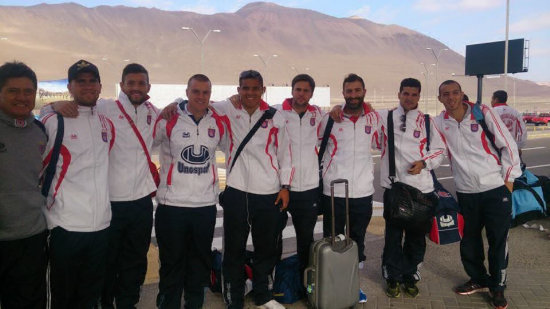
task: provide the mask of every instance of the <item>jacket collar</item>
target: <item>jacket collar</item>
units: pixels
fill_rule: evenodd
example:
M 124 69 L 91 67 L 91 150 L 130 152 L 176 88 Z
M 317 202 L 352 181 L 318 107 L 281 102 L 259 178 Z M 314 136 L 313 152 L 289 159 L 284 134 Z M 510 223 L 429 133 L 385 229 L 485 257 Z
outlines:
M 21 128 L 27 127 L 29 124 L 33 122 L 35 118 L 34 117 L 32 113 L 27 117 L 24 119 L 16 119 L 9 116 L 2 111 L 0 109 L 0 122 L 2 122 L 12 127 Z
M 282 107 L 284 111 L 289 111 L 293 110 L 292 103 L 292 98 L 288 98 L 283 101 Z M 307 105 L 307 109 L 306 110 L 311 112 L 315 112 L 315 107 L 308 103 Z
M 118 99 L 126 110 L 133 109 L 134 109 L 134 105 L 131 103 L 128 97 L 124 92 L 120 91 L 118 98 Z M 145 101 L 141 104 L 137 106 L 137 109 L 143 108 L 147 108 L 148 101 L 150 97 L 147 94 L 146 99 L 146 101 Z

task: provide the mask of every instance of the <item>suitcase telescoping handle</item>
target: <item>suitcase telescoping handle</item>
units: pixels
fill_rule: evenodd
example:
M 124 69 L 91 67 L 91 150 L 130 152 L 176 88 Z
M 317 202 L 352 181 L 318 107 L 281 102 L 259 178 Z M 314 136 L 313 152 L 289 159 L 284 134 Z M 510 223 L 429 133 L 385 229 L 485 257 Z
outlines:
M 346 242 L 348 242 L 350 238 L 349 231 L 349 203 L 348 196 L 349 198 L 348 187 L 348 179 L 338 179 L 331 181 L 330 185 L 331 191 L 331 199 L 332 225 L 331 245 L 334 247 L 336 241 L 335 228 L 335 213 L 334 192 L 334 188 L 335 184 L 343 183 L 345 186 L 345 201 L 346 211 L 345 209 L 346 217 L 346 225 L 345 232 Z

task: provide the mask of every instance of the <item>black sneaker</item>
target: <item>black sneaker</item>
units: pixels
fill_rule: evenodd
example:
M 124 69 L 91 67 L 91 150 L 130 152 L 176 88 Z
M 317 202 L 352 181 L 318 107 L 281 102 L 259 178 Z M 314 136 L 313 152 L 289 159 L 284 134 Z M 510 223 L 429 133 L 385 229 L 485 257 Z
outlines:
M 413 298 L 417 297 L 419 293 L 419 290 L 414 281 L 406 281 L 404 284 L 404 290 L 406 295 Z
M 387 285 L 386 290 L 385 292 L 388 297 L 393 298 L 398 298 L 400 295 L 400 288 L 398 283 L 394 280 L 387 280 Z
M 494 291 L 496 292 L 491 292 L 492 301 L 491 302 L 494 308 L 499 309 L 506 309 L 508 305 L 506 298 L 505 299 L 503 291 Z
M 479 292 L 487 292 L 488 290 L 487 286 L 476 283 L 471 280 L 459 286 L 454 289 L 455 293 L 462 295 L 468 295 L 473 294 Z

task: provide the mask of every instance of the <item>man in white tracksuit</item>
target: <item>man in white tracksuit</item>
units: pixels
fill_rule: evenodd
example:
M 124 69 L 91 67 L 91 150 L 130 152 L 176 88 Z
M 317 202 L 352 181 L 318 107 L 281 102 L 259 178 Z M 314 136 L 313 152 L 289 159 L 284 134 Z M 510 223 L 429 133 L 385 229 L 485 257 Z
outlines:
M 245 275 L 243 271 L 245 260 L 246 240 L 251 232 L 254 248 L 254 262 L 252 266 L 255 303 L 259 308 L 278 309 L 284 307 L 274 300 L 268 288 L 268 278 L 279 258 L 280 231 L 283 220 L 282 212 L 288 205 L 289 191 L 294 171 L 292 167 L 291 149 L 284 117 L 277 111 L 272 118 L 264 121 L 236 159 L 235 158 L 236 150 L 255 123 L 270 109 L 269 105 L 260 98 L 265 91 L 262 77 L 258 71 L 249 70 L 240 73 L 238 90 L 241 107 L 234 107 L 230 101 L 220 102 L 212 104 L 218 113 L 226 117 L 230 124 L 230 145 L 226 152 L 227 164 L 227 187 L 223 195 L 224 213 L 224 253 L 222 269 L 223 273 L 223 288 L 224 298 L 228 308 L 244 308 L 244 293 Z M 233 168 L 229 170 L 235 159 Z
M 109 233 L 109 243 L 105 282 L 102 294 L 102 308 L 113 308 L 114 302 L 118 308 L 134 308 L 139 301 L 141 285 L 144 281 L 147 269 L 147 254 L 150 243 L 153 218 L 153 206 L 151 193 L 155 191 L 156 187 L 143 146 L 145 146 L 150 157 L 153 147 L 153 131 L 159 112 L 157 108 L 147 100 L 150 87 L 148 71 L 140 64 L 130 63 L 123 70 L 120 85 L 121 90 L 117 100 L 99 99 L 96 110 L 110 118 L 116 128 L 117 134 L 109 160 L 109 198 L 111 203 L 112 217 Z M 78 113 L 76 104 L 69 102 L 56 102 L 43 110 L 53 109 L 66 117 L 76 117 Z M 133 122 L 143 141 L 142 145 L 128 119 Z
M 507 238 L 511 220 L 511 195 L 514 179 L 522 174 L 518 150 L 515 142 L 498 115 L 489 107 L 484 105 L 480 107 L 488 130 L 494 137 L 495 150 L 481 124 L 477 122 L 472 111 L 476 107 L 471 103 L 463 101 L 463 93 L 459 83 L 453 80 L 447 80 L 440 85 L 438 98 L 446 108 L 435 120 L 446 144 L 456 186 L 458 200 L 464 219 L 464 234 L 460 248 L 462 262 L 470 280 L 464 284 L 455 288 L 456 293 L 466 295 L 490 289 L 492 306 L 501 309 L 507 308 L 507 302 L 503 292 L 506 286 L 506 271 L 508 260 Z M 485 226 L 489 247 L 488 251 L 489 273 L 484 265 L 484 248 L 481 233 Z
M 299 74 L 292 79 L 292 97 L 285 100 L 281 105 L 275 106 L 285 119 L 293 154 L 292 159 L 292 164 L 295 168 L 294 178 L 291 185 L 289 205 L 287 209 L 291 215 L 296 234 L 297 250 L 300 262 L 301 275 L 307 266 L 309 257 L 309 248 L 313 240 L 313 231 L 317 221 L 318 211 L 319 181 L 317 147 L 317 131 L 323 115 L 319 107 L 309 103 L 315 88 L 315 83 L 312 77 L 306 74 Z
M 388 124 L 388 110 L 378 111 L 383 123 L 383 127 L 380 134 L 381 156 L 380 178 L 381 186 L 386 189 L 384 193 L 385 217 L 385 244 L 382 259 L 384 275 L 387 281 L 386 296 L 394 298 L 400 296 L 400 283 L 403 283 L 405 293 L 411 297 L 416 297 L 419 292 L 416 282 L 419 278 L 415 277 L 419 264 L 423 261 L 426 249 L 425 233 L 430 229 L 431 218 L 427 218 L 426 226 L 420 227 L 403 227 L 390 220 L 387 215 L 387 201 L 391 186 L 389 177 L 388 126 L 393 125 L 395 157 L 395 180 L 409 185 L 434 199 L 434 184 L 430 171 L 436 169 L 444 158 L 445 145 L 434 122 L 430 120 L 430 151 L 427 150 L 427 134 L 425 116 L 418 108 L 418 103 L 420 99 L 421 85 L 417 79 L 407 78 L 401 82 L 398 95 L 399 103 L 398 107 L 393 110 L 393 124 Z
M 180 309 L 182 292 L 185 291 L 185 308 L 189 309 L 202 308 L 204 299 L 204 288 L 209 285 L 211 262 L 211 249 L 216 219 L 216 205 L 219 191 L 215 152 L 218 146 L 224 147 L 228 133 L 225 121 L 212 110 L 208 109 L 211 91 L 211 82 L 205 75 L 197 74 L 189 79 L 186 93 L 188 100 L 178 104 L 177 113 L 167 120 L 159 119 L 155 131 L 155 143 L 160 143 L 161 181 L 157 194 L 158 205 L 155 218 L 155 230 L 159 247 L 160 271 L 159 293 L 157 297 L 157 307 L 163 309 L 171 308 Z
M 97 111 L 96 104 L 101 88 L 99 73 L 96 66 L 84 60 L 80 60 L 68 69 L 68 89 L 78 107 L 78 118 L 64 118 L 64 135 L 53 181 L 47 197 L 45 214 L 50 234 L 50 259 L 51 305 L 52 309 L 63 308 L 93 308 L 100 299 L 104 278 L 108 239 L 108 229 L 111 218 L 108 187 L 109 153 L 115 138 L 114 126 L 109 119 Z M 58 126 L 57 114 L 49 114 L 42 119 L 49 137 L 44 157 L 45 166 L 49 163 Z
M 526 126 L 522 116 L 517 110 L 507 104 L 508 94 L 503 90 L 498 90 L 493 93 L 491 104 L 492 108 L 500 117 L 502 121 L 506 126 L 510 132 L 516 143 L 521 157 L 521 149 L 524 148 L 528 137 Z
M 374 170 L 371 149 L 378 149 L 378 132 L 382 124 L 379 114 L 373 111 L 364 101 L 366 90 L 363 79 L 355 74 L 349 74 L 343 81 L 343 95 L 346 101 L 341 122 L 335 122 L 331 130 L 323 160 L 323 195 L 321 200 L 323 215 L 323 233 L 325 238 L 331 235 L 331 192 L 330 185 L 331 181 L 342 178 L 349 180 L 349 202 L 350 216 L 349 225 L 350 237 L 358 244 L 359 268 L 363 268 L 366 257 L 364 244 L 366 231 L 372 215 L 372 199 L 374 192 Z M 335 204 L 335 234 L 344 234 L 345 220 L 345 193 L 343 185 L 334 188 Z M 329 116 L 328 114 L 324 116 L 318 132 L 318 140 L 322 139 Z M 366 302 L 367 297 L 360 289 L 359 294 L 359 302 Z

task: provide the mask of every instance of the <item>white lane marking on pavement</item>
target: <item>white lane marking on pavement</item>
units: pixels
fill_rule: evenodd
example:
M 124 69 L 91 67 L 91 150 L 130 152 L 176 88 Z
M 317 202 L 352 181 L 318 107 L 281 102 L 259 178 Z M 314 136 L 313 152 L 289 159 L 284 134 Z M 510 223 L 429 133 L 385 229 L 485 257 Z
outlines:
M 542 164 L 544 165 L 529 166 L 528 165 L 528 169 L 538 168 L 542 167 L 546 167 L 550 166 L 550 164 Z
M 543 149 L 547 148 L 544 146 L 539 146 L 541 147 L 524 148 L 523 147 L 522 151 L 534 150 Z
M 286 226 L 283 230 L 283 239 L 287 239 L 296 237 L 295 230 L 292 224 L 291 225 L 292 221 L 290 213 L 288 213 L 289 219 L 290 224 Z M 382 216 L 383 210 L 383 205 L 381 202 L 373 201 L 373 216 L 378 216 L 378 217 Z M 213 238 L 212 248 L 216 248 L 221 249 L 223 240 L 222 241 L 222 236 L 218 236 Z M 319 219 L 316 224 L 314 228 L 314 234 L 322 233 L 323 230 L 322 219 Z M 223 227 L 223 218 L 216 218 L 216 227 Z M 247 246 L 253 244 L 250 233 L 247 242 Z

